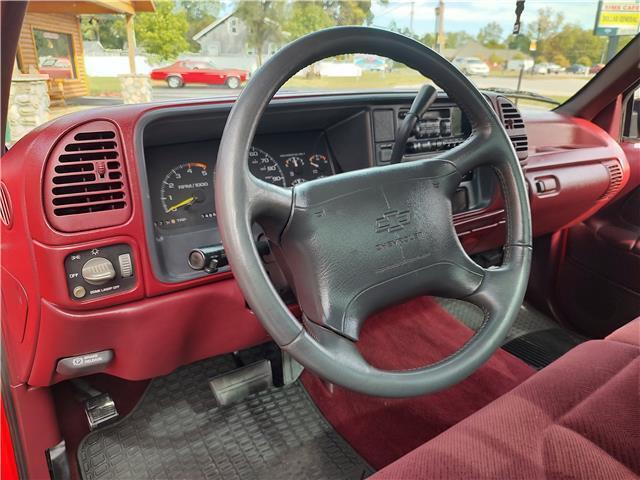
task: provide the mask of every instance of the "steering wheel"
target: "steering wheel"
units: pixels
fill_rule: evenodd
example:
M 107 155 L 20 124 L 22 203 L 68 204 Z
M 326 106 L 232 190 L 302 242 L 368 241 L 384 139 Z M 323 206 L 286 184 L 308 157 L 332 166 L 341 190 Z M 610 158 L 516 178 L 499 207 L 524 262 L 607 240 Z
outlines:
M 304 366 L 328 380 L 361 393 L 389 397 L 406 397 L 434 392 L 457 383 L 479 368 L 500 346 L 524 298 L 532 255 L 531 217 L 524 178 L 515 151 L 494 110 L 473 84 L 444 58 L 417 41 L 389 31 L 364 27 L 337 27 L 310 34 L 286 46 L 265 63 L 252 78 L 231 110 L 221 142 L 216 169 L 215 194 L 218 222 L 225 250 L 237 281 L 251 308 L 276 343 Z M 366 52 L 387 57 L 411 67 L 440 84 L 465 113 L 473 129 L 465 143 L 437 157 L 344 173 L 284 189 L 252 177 L 246 160 L 258 123 L 272 97 L 289 78 L 307 65 L 334 55 Z M 438 363 L 411 370 L 396 371 L 375 369 L 361 356 L 356 345 L 362 325 L 370 314 L 403 300 L 426 294 L 467 300 L 481 308 L 486 316 L 481 328 L 460 350 Z M 502 266 L 484 269 L 471 260 L 460 244 L 453 223 L 451 199 L 465 173 L 481 165 L 493 165 L 501 186 L 505 202 L 507 235 Z M 260 224 L 280 255 L 279 261 L 289 277 L 303 313 L 302 324 L 287 308 L 271 283 L 254 243 L 251 225 Z

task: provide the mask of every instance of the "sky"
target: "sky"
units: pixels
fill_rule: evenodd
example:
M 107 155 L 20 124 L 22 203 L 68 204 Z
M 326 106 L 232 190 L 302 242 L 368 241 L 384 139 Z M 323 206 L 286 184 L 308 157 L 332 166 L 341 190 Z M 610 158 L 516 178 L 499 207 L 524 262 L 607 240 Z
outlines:
M 505 35 L 511 32 L 515 19 L 515 0 L 445 0 L 445 31 L 458 31 L 463 30 L 472 35 L 477 34 L 478 30 L 491 21 L 497 21 L 503 28 Z M 372 8 L 374 15 L 374 26 L 386 28 L 394 21 L 400 28 L 409 27 L 410 19 L 411 3 L 414 3 L 414 32 L 420 35 L 434 32 L 436 0 L 412 2 L 408 0 L 390 0 L 386 5 L 374 1 Z M 523 24 L 534 22 L 538 9 L 548 7 L 564 13 L 566 22 L 578 24 L 584 28 L 593 28 L 598 4 L 597 0 L 562 0 L 558 1 L 532 0 L 526 0 L 525 7 L 521 20 Z

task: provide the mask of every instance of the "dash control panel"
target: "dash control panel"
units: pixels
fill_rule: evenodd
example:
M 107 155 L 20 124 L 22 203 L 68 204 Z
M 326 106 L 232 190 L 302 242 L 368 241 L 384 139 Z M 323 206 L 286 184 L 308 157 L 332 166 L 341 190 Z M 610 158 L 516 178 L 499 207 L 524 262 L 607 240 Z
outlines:
M 118 244 L 74 252 L 65 258 L 65 269 L 69 294 L 71 298 L 78 301 L 110 295 L 131 289 L 135 286 L 136 281 L 131 247 L 126 244 Z

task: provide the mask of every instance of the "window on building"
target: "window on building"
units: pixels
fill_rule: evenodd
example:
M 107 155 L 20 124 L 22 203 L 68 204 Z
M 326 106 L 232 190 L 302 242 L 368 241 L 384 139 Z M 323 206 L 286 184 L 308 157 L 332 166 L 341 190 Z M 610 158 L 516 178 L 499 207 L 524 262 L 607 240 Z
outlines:
M 65 33 L 61 33 L 34 29 L 33 33 L 35 41 L 38 65 L 38 69 L 40 73 L 49 75 L 50 79 L 71 79 L 76 78 L 76 70 L 73 52 L 72 35 Z
M 234 17 L 232 17 L 229 21 L 228 25 L 229 31 L 230 33 L 234 35 L 238 33 L 238 19 Z

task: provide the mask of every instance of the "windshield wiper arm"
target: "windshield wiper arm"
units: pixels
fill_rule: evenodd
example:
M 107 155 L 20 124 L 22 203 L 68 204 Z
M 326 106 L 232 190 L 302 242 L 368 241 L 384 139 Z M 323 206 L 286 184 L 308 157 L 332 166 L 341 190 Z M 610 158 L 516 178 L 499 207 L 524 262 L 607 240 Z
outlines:
M 560 105 L 561 103 L 551 98 L 534 92 L 518 90 L 508 88 L 496 87 L 490 87 L 488 88 L 483 88 L 483 90 L 501 94 L 515 98 L 530 99 L 548 103 L 556 105 Z

